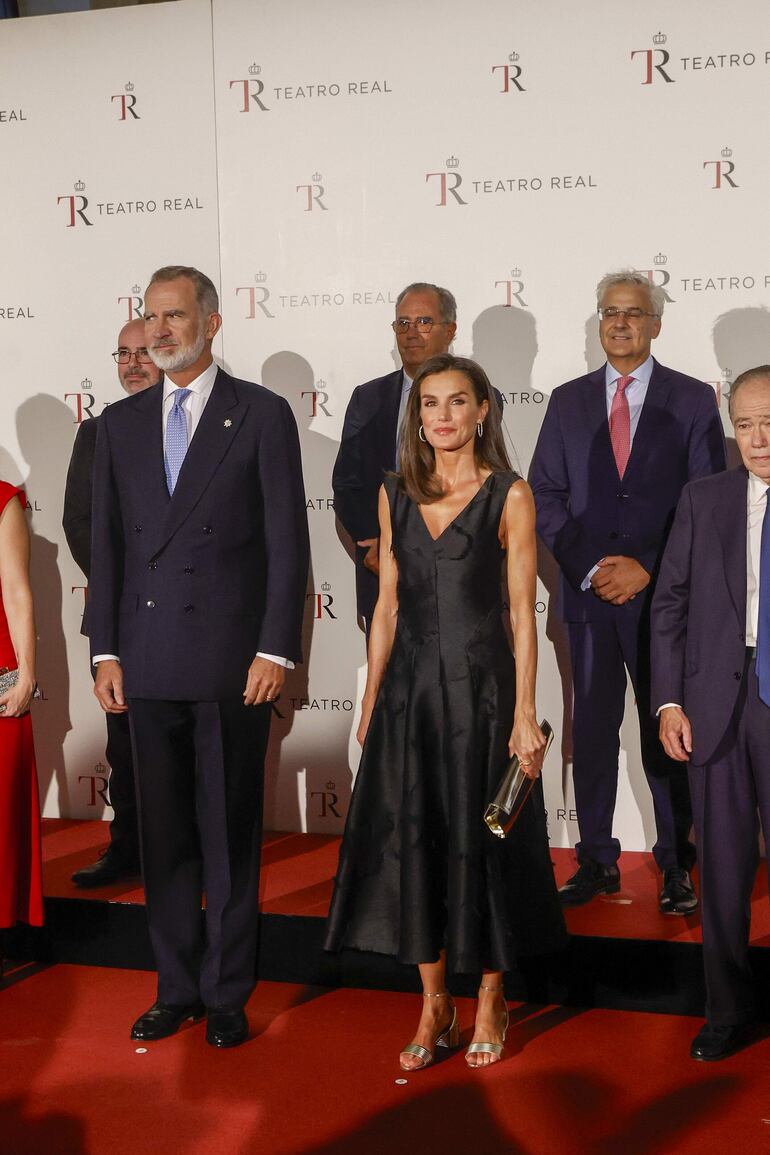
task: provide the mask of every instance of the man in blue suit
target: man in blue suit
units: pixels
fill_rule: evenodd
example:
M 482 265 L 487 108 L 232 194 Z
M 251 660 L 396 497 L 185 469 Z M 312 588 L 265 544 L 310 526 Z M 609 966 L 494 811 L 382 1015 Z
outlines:
M 720 1061 L 751 1040 L 757 997 L 749 959 L 751 896 L 758 863 L 758 811 L 766 845 L 770 845 L 770 493 L 770 366 L 764 365 L 743 372 L 731 386 L 729 408 L 743 465 L 685 488 L 664 553 L 652 606 L 652 701 L 659 713 L 661 742 L 673 759 L 688 766 L 697 844 L 702 907 L 703 957 L 707 991 L 706 1022 L 691 1044 L 690 1057 L 700 1061 Z
M 358 614 L 364 623 L 367 636 L 378 594 L 378 549 L 379 543 L 378 496 L 385 472 L 397 468 L 398 432 L 414 376 L 421 365 L 431 357 L 448 351 L 456 331 L 456 302 L 451 292 L 433 284 L 418 282 L 405 287 L 398 296 L 392 324 L 403 368 L 358 386 L 353 392 L 346 412 L 341 441 L 332 479 L 336 515 L 356 546 L 356 585 Z
M 262 773 L 272 702 L 281 691 L 286 669 L 300 658 L 300 635 L 308 561 L 308 540 L 299 446 L 295 422 L 287 402 L 262 387 L 233 378 L 214 364 L 210 345 L 221 324 L 216 289 L 208 277 L 191 267 L 171 266 L 155 272 L 145 295 L 145 345 L 166 381 L 108 407 L 100 419 L 94 469 L 93 543 L 89 620 L 92 660 L 98 664 L 95 693 L 106 712 L 129 712 L 135 760 L 141 848 L 149 924 L 158 971 L 158 1000 L 132 1027 L 134 1040 L 156 1040 L 174 1033 L 186 1019 L 207 1016 L 206 1040 L 217 1048 L 239 1045 L 249 1033 L 243 1008 L 254 986 L 262 809 Z M 200 911 L 203 891 L 206 897 L 205 924 Z
M 536 503 L 538 532 L 561 567 L 561 612 L 568 629 L 574 689 L 573 736 L 573 776 L 580 841 L 576 847 L 579 869 L 560 890 L 564 904 L 581 904 L 598 894 L 618 892 L 620 843 L 611 835 L 617 788 L 619 741 L 628 671 L 637 698 L 643 765 L 653 799 L 657 836 L 653 854 L 663 874 L 659 903 L 662 913 L 689 914 L 698 904 L 689 874 L 695 852 L 688 838 L 691 814 L 686 778 L 660 745 L 650 703 L 649 606 L 657 569 L 679 495 L 687 481 L 722 471 L 726 464 L 724 438 L 714 391 L 707 385 L 661 365 L 651 357 L 651 343 L 660 332 L 665 295 L 643 275 L 630 270 L 604 276 L 597 288 L 600 340 L 608 360 L 600 370 L 564 384 L 552 393 L 531 466 L 530 479 Z

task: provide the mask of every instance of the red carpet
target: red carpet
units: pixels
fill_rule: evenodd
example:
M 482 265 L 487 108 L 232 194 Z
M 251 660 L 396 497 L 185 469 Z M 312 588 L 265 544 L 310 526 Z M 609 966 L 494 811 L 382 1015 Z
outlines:
M 627 852 L 621 856 L 622 891 L 618 894 L 566 912 L 569 929 L 576 934 L 589 936 L 693 942 L 700 941 L 699 915 L 686 919 L 660 916 L 656 904 L 661 879 L 650 854 Z M 340 842 L 336 836 L 267 832 L 264 839 L 261 884 L 261 907 L 264 913 L 326 917 Z M 61 898 L 87 898 L 143 904 L 143 890 L 134 883 L 119 883 L 93 891 L 78 890 L 70 881 L 71 872 L 95 859 L 98 849 L 105 846 L 109 837 L 106 823 L 49 818 L 43 822 L 44 886 L 46 896 Z M 770 948 L 770 908 L 766 867 L 763 862 L 757 875 L 752 904 L 752 944 Z M 576 869 L 573 850 L 556 848 L 551 851 L 558 885 Z
M 253 1037 L 242 1049 L 218 1053 L 205 1045 L 203 1024 L 192 1026 L 139 1054 L 128 1038 L 129 1023 L 154 999 L 153 974 L 61 965 L 36 973 L 17 972 L 0 991 L 0 1151 L 5 1155 L 133 1155 L 143 1151 L 177 1155 L 389 1155 L 400 1152 L 424 1155 L 721 1155 L 737 1150 L 748 1155 L 770 1150 L 769 1037 L 719 1065 L 694 1064 L 686 1055 L 699 1021 L 663 1016 L 522 1006 L 514 1014 L 505 1061 L 490 1071 L 468 1072 L 460 1051 L 398 1085 L 397 1051 L 409 1038 L 420 1006 L 415 996 L 363 991 L 310 989 L 261 983 L 248 1008 Z M 472 1003 L 458 1002 L 464 1027 L 471 1025 Z

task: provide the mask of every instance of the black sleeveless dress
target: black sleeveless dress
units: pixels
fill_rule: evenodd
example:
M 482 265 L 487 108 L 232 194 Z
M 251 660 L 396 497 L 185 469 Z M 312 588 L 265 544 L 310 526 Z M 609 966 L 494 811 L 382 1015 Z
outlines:
M 434 962 L 445 947 L 448 968 L 456 973 L 514 969 L 516 954 L 542 954 L 562 947 L 566 935 L 549 855 L 541 782 L 537 783 L 517 823 L 506 840 L 497 839 L 485 826 L 482 816 L 506 765 L 515 703 L 515 665 L 503 625 L 501 570 L 504 554 L 498 536 L 505 499 L 517 473 L 494 473 L 442 534 L 434 541 L 418 508 L 390 476 L 385 483 L 392 520 L 393 551 L 398 567 L 398 619 L 393 647 L 366 738 L 343 837 L 325 944 L 327 951 L 352 948 L 392 955 L 404 963 Z

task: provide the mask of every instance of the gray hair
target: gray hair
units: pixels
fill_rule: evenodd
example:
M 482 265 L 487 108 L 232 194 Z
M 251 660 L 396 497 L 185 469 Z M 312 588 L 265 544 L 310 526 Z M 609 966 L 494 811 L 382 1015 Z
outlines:
M 736 394 L 741 386 L 756 380 L 767 379 L 770 383 L 770 365 L 762 365 L 743 371 L 732 384 L 730 390 L 728 404 L 728 411 L 732 420 L 733 402 Z
M 396 311 L 398 310 L 403 300 L 411 292 L 434 292 L 438 299 L 441 318 L 444 322 L 456 322 L 457 308 L 455 297 L 449 290 L 431 283 L 415 282 L 404 288 L 399 294 L 396 301 Z
M 652 283 L 647 275 L 632 269 L 626 269 L 606 274 L 599 282 L 596 289 L 597 307 L 601 309 L 603 299 L 607 290 L 617 285 L 630 284 L 643 288 L 648 294 L 652 310 L 657 316 L 662 317 L 667 296 L 663 288 Z
M 163 267 L 154 272 L 148 284 L 148 290 L 154 283 L 163 283 L 182 278 L 190 280 L 194 286 L 196 299 L 201 315 L 205 317 L 219 311 L 219 300 L 216 287 L 208 276 L 193 267 L 172 265 Z

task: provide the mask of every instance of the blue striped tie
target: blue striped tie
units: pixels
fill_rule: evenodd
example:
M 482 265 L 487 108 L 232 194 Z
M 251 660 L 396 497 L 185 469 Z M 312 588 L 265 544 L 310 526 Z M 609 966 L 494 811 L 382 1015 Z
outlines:
M 166 439 L 164 460 L 166 477 L 169 494 L 173 493 L 188 447 L 188 429 L 187 418 L 183 403 L 191 391 L 186 388 L 179 388 L 175 391 L 173 404 L 167 419 L 166 430 Z
M 756 671 L 758 679 L 758 690 L 760 699 L 770 706 L 770 501 L 767 496 L 770 490 L 766 490 L 766 508 L 763 518 L 761 538 L 758 607 L 758 619 L 756 661 Z

